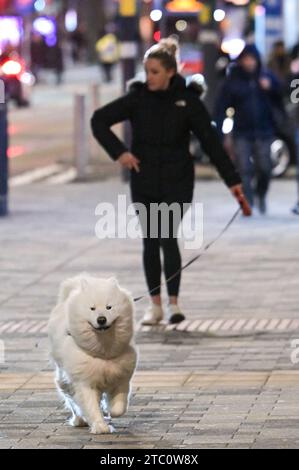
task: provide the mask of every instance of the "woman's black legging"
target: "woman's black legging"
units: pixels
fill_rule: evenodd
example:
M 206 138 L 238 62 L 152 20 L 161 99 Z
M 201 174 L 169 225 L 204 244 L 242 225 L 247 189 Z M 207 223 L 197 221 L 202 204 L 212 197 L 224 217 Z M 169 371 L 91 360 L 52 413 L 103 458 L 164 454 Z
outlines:
M 159 239 L 143 238 L 143 264 L 148 288 L 152 295 L 159 295 L 161 290 L 159 286 L 161 282 L 161 273 L 160 246 L 163 251 L 164 271 L 166 280 L 167 279 L 181 268 L 181 257 L 178 245 L 177 238 L 169 239 Z M 167 291 L 169 296 L 178 296 L 181 277 L 180 273 L 167 283 Z
M 161 216 L 157 223 L 156 237 L 151 237 L 151 231 L 153 224 L 153 220 L 150 216 L 150 205 L 152 201 L 142 200 L 137 201 L 143 204 L 146 210 L 146 218 L 147 226 L 144 225 L 144 221 L 139 212 L 139 218 L 143 234 L 143 264 L 147 285 L 151 296 L 160 294 L 161 275 L 162 269 L 160 254 L 160 249 L 162 249 L 163 255 L 163 267 L 166 280 L 181 269 L 181 257 L 178 244 L 177 233 L 179 225 L 187 208 L 187 206 L 180 203 L 180 213 L 179 217 L 173 217 L 172 211 L 169 211 L 169 232 L 166 238 L 161 228 Z M 178 296 L 181 277 L 180 273 L 167 283 L 167 292 L 169 296 Z

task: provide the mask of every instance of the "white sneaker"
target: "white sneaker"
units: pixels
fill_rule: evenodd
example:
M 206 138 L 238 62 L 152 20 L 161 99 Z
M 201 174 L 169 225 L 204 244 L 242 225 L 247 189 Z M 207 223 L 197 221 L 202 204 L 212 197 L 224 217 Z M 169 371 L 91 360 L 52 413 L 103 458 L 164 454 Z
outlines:
M 168 304 L 167 309 L 168 322 L 171 324 L 174 324 L 182 322 L 185 318 L 184 314 L 181 311 L 180 307 L 176 304 Z
M 153 304 L 149 305 L 144 315 L 142 322 L 143 325 L 155 325 L 159 323 L 163 318 L 164 315 L 162 307 L 158 305 L 151 303 Z

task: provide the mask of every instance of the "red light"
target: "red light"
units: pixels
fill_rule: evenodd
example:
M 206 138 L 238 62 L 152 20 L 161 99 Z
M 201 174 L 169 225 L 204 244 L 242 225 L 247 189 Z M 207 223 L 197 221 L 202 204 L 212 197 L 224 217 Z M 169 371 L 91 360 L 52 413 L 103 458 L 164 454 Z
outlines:
M 16 135 L 17 133 L 17 126 L 14 124 L 10 124 L 8 130 L 10 136 Z
M 22 65 L 18 62 L 14 60 L 9 60 L 3 64 L 2 67 L 2 72 L 6 75 L 12 76 L 13 75 L 17 75 L 21 73 L 22 69 Z
M 8 156 L 10 159 L 18 157 L 24 155 L 25 151 L 25 147 L 23 146 L 10 146 L 8 150 Z
M 158 42 L 160 41 L 161 37 L 161 31 L 157 31 L 153 34 L 155 35 L 153 36 L 155 41 Z

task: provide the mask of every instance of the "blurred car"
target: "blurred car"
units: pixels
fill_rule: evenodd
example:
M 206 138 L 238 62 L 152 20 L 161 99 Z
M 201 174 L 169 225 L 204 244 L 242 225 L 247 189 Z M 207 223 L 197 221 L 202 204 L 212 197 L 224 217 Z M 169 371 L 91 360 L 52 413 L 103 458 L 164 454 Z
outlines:
M 273 177 L 282 177 L 286 172 L 290 164 L 295 164 L 295 158 L 294 154 L 293 143 L 288 140 L 290 139 L 283 139 L 282 136 L 275 136 L 271 145 L 271 158 L 273 166 L 272 173 Z M 227 118 L 224 123 L 223 131 L 225 135 L 224 140 L 224 146 L 227 152 L 231 157 L 233 161 L 235 161 L 233 143 L 232 139 L 233 119 L 231 118 Z M 191 139 L 191 151 L 195 158 L 196 162 L 203 164 L 209 163 L 209 158 L 202 150 L 200 144 L 196 139 Z
M 286 172 L 288 168 L 291 163 L 295 163 L 296 157 L 296 148 L 294 147 L 295 143 L 292 137 L 291 133 L 282 132 L 277 134 L 272 141 L 271 147 L 272 173 L 273 177 L 279 177 L 283 176 Z M 231 133 L 233 129 L 234 121 L 232 116 L 225 119 L 223 126 L 223 131 L 226 136 L 226 140 L 231 140 Z M 232 143 L 228 142 L 228 148 L 233 147 Z M 233 148 L 232 151 L 233 154 Z
M 13 100 L 19 108 L 20 107 L 29 106 L 30 102 L 31 89 L 35 81 L 34 76 L 26 68 L 24 60 L 16 53 L 12 53 L 10 54 L 2 54 L 0 57 L 0 78 L 4 81 L 8 100 Z

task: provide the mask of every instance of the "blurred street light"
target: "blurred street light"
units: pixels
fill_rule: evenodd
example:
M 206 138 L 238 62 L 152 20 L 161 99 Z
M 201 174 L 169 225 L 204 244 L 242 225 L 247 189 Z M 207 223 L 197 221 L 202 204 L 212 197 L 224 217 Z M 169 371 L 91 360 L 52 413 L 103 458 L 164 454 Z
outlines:
M 46 5 L 46 4 L 45 0 L 36 0 L 34 4 L 34 8 L 37 12 L 41 12 L 45 9 Z
M 195 0 L 173 0 L 166 3 L 166 9 L 170 12 L 183 12 L 196 13 L 201 11 L 203 5 L 201 1 Z
M 186 21 L 184 20 L 178 20 L 175 25 L 175 26 L 177 30 L 177 31 L 182 32 L 186 30 L 187 26 L 188 26 Z
M 231 3 L 237 6 L 245 6 L 249 4 L 250 2 L 250 0 L 225 0 L 229 3 Z
M 245 45 L 245 41 L 243 39 L 239 38 L 227 38 L 229 39 L 224 39 L 221 45 L 221 48 L 223 52 L 229 54 L 230 58 L 234 59 L 239 56 L 239 55 L 242 51 L 243 50 Z
M 221 9 L 216 9 L 218 10 L 215 10 L 213 15 L 214 19 L 216 22 L 220 22 L 223 21 L 226 15 L 225 11 Z
M 152 10 L 150 14 L 150 17 L 152 21 L 157 22 L 161 20 L 163 15 L 162 11 L 157 9 L 153 10 Z
M 75 10 L 69 10 L 66 12 L 65 19 L 65 25 L 66 31 L 70 32 L 74 32 L 77 28 L 78 24 L 78 18 L 77 11 Z

